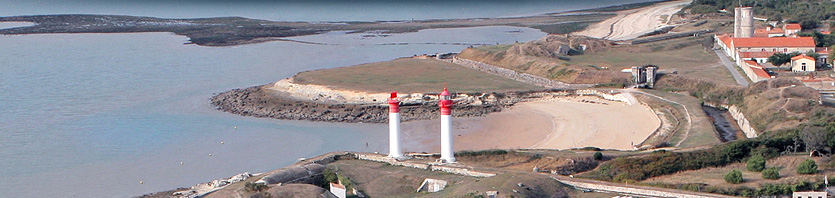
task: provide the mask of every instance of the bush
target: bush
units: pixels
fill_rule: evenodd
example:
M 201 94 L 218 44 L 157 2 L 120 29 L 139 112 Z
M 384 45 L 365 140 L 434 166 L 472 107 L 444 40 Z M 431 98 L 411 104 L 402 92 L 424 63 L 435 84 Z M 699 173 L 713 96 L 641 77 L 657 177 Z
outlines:
M 743 178 L 740 170 L 733 170 L 724 176 L 724 180 L 729 183 L 736 184 L 742 183 L 744 179 Z
M 764 168 L 765 170 L 765 160 L 762 156 L 756 155 L 748 159 L 747 164 L 747 169 L 748 171 L 759 172 L 763 171 Z
M 813 174 L 817 173 L 817 168 L 818 168 L 814 160 L 810 159 L 808 159 L 803 162 L 797 167 L 797 173 L 800 174 Z
M 718 10 L 716 7 L 708 5 L 696 5 L 691 8 L 691 13 L 696 14 L 701 14 L 714 13 L 718 11 Z
M 246 182 L 245 185 L 245 191 L 250 192 L 259 192 L 268 189 L 269 187 L 262 183 L 258 183 Z
M 467 150 L 458 152 L 453 155 L 458 156 L 460 157 L 463 156 L 471 156 L 469 157 L 476 156 L 484 156 L 503 155 L 508 154 L 508 150 L 492 149 L 491 150 L 471 151 Z
M 779 179 L 779 172 L 778 168 L 774 167 L 772 167 L 764 170 L 763 170 L 762 174 L 762 178 L 764 179 L 768 179 L 773 180 Z
M 593 154 L 593 158 L 596 160 L 602 160 L 603 158 L 603 156 L 601 152 L 596 152 Z
M 327 169 L 323 170 L 323 179 L 321 185 L 320 183 L 320 187 L 327 188 L 329 188 L 329 183 L 336 183 L 338 182 L 338 178 L 336 173 L 333 169 L 329 168 L 325 168 Z

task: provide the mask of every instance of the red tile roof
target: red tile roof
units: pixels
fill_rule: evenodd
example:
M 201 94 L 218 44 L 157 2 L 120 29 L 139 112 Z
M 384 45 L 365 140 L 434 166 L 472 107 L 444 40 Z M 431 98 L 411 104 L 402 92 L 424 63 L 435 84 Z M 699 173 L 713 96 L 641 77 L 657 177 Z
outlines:
M 816 47 L 815 50 L 816 53 L 823 54 L 828 54 L 830 50 L 829 47 Z
M 815 59 L 809 56 L 802 54 L 800 55 L 798 55 L 791 58 L 791 60 L 807 59 L 810 60 L 814 61 Z
M 756 61 L 750 60 L 744 60 L 745 63 L 752 67 L 760 67 L 758 63 Z
M 732 39 L 729 35 L 725 34 L 726 35 L 722 35 L 718 36 L 718 37 L 722 43 L 724 43 L 726 47 L 730 47 L 730 44 Z
M 769 30 L 765 28 L 761 29 L 757 29 L 755 30 L 755 34 L 758 33 L 769 33 L 780 34 L 784 33 L 784 30 L 781 28 L 773 28 L 770 30 Z
M 739 57 L 742 58 L 767 58 L 771 56 L 777 52 L 739 52 Z
M 771 78 L 771 77 L 764 69 L 757 67 L 751 67 L 752 71 L 758 76 L 767 78 Z
M 801 30 L 801 26 L 798 24 L 786 24 L 785 27 L 785 29 L 790 30 Z
M 813 37 L 776 37 L 770 38 L 754 37 L 751 38 L 733 38 L 732 41 L 735 48 L 750 47 L 812 47 L 812 48 L 816 46 Z
M 824 34 L 831 34 L 831 31 L 822 31 L 819 33 Z

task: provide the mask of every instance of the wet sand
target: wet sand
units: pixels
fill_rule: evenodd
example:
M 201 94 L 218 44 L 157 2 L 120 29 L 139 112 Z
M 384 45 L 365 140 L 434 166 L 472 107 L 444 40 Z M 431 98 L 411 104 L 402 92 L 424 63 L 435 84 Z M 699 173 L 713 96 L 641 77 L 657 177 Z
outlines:
M 605 100 L 594 97 L 567 97 L 548 100 L 518 103 L 511 108 L 484 117 L 472 118 L 458 118 L 453 120 L 453 127 L 455 150 L 508 149 L 528 148 L 541 149 L 565 149 L 591 146 L 606 149 L 631 150 L 633 144 L 638 144 L 648 137 L 660 125 L 660 121 L 654 113 L 643 105 L 629 105 L 624 103 Z M 436 120 L 403 123 L 404 142 L 406 151 L 423 152 L 439 152 L 440 123 Z

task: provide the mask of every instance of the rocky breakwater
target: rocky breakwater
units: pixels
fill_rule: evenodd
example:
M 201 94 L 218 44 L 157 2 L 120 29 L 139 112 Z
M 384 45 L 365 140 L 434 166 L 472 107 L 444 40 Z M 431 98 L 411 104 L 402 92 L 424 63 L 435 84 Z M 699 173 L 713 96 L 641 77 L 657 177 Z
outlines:
M 291 77 L 275 83 L 223 92 L 211 98 L 211 103 L 219 110 L 240 115 L 281 119 L 357 123 L 386 123 L 388 118 L 388 109 L 386 101 L 389 93 L 373 93 L 333 89 L 326 86 L 294 83 Z M 456 104 L 453 109 L 453 117 L 464 117 L 483 116 L 490 113 L 499 111 L 533 95 L 528 93 L 514 92 L 512 93 L 461 93 L 453 94 Z M 400 93 L 402 103 L 401 108 L 402 121 L 425 120 L 439 118 L 439 108 L 437 104 L 437 93 Z

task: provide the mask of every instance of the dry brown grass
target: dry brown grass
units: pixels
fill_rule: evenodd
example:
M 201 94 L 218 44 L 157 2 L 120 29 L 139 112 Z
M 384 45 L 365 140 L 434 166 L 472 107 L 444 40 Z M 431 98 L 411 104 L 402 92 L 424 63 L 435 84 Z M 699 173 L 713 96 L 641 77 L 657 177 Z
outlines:
M 819 168 L 820 172 L 818 174 L 806 175 L 797 174 L 796 170 L 798 165 L 811 157 L 805 156 L 784 156 L 771 159 L 766 161 L 766 167 L 778 167 L 781 179 L 775 180 L 762 179 L 761 172 L 756 172 L 746 171 L 746 162 L 741 162 L 722 167 L 714 167 L 688 171 L 683 171 L 675 174 L 652 178 L 642 181 L 645 183 L 663 183 L 672 184 L 703 183 L 714 187 L 733 188 L 744 186 L 746 187 L 757 188 L 766 183 L 777 184 L 795 183 L 802 181 L 811 181 L 822 180 L 824 175 L 833 173 L 835 170 L 832 170 Z M 740 184 L 730 184 L 724 181 L 724 175 L 732 170 L 740 170 L 743 174 L 744 182 Z M 821 158 L 813 158 L 820 167 L 822 163 Z
M 614 71 L 619 71 L 634 66 L 639 66 L 651 64 L 659 66 L 663 70 L 670 71 L 676 71 L 681 75 L 690 76 L 725 83 L 734 83 L 730 74 L 719 62 L 718 57 L 711 51 L 705 51 L 701 44 L 704 38 L 696 37 L 688 37 L 678 39 L 635 45 L 625 45 L 608 48 L 603 51 L 576 56 L 572 56 L 569 63 L 573 65 L 595 65 L 599 67 L 607 67 Z
M 396 91 L 410 93 L 440 92 L 446 82 L 450 90 L 461 92 L 494 92 L 540 90 L 544 88 L 523 83 L 488 74 L 451 63 L 430 59 L 423 59 L 403 58 L 397 60 L 330 69 L 310 71 L 299 73 L 294 78 L 295 83 L 324 85 L 339 89 L 373 92 L 383 92 Z
M 482 195 L 487 191 L 499 191 L 499 195 L 506 196 L 511 195 L 515 197 L 566 197 L 570 193 L 577 193 L 572 189 L 568 188 L 544 174 L 538 174 L 527 172 L 502 172 L 496 176 L 485 178 L 478 178 L 466 176 L 389 165 L 381 163 L 356 160 L 340 160 L 327 166 L 331 168 L 338 169 L 340 174 L 347 177 L 362 191 L 371 197 L 465 197 L 472 193 L 472 195 Z M 440 179 L 450 182 L 443 191 L 433 193 L 422 193 L 414 192 L 425 178 Z M 525 184 L 530 190 L 517 186 L 517 182 Z M 515 189 L 519 193 L 513 192 Z
M 591 83 L 616 83 L 629 82 L 630 75 L 619 71 L 632 66 L 657 65 L 664 71 L 669 72 L 676 71 L 681 75 L 695 77 L 717 82 L 731 84 L 735 82 L 728 71 L 721 64 L 716 56 L 712 51 L 704 49 L 701 44 L 706 37 L 688 37 L 635 45 L 619 45 L 613 46 L 602 41 L 569 37 L 550 36 L 543 39 L 523 44 L 508 46 L 485 47 L 463 50 L 459 56 L 469 59 L 570 83 L 586 84 Z M 554 54 L 555 46 L 566 44 L 578 45 L 582 43 L 590 47 L 581 55 L 575 55 L 567 56 Z

